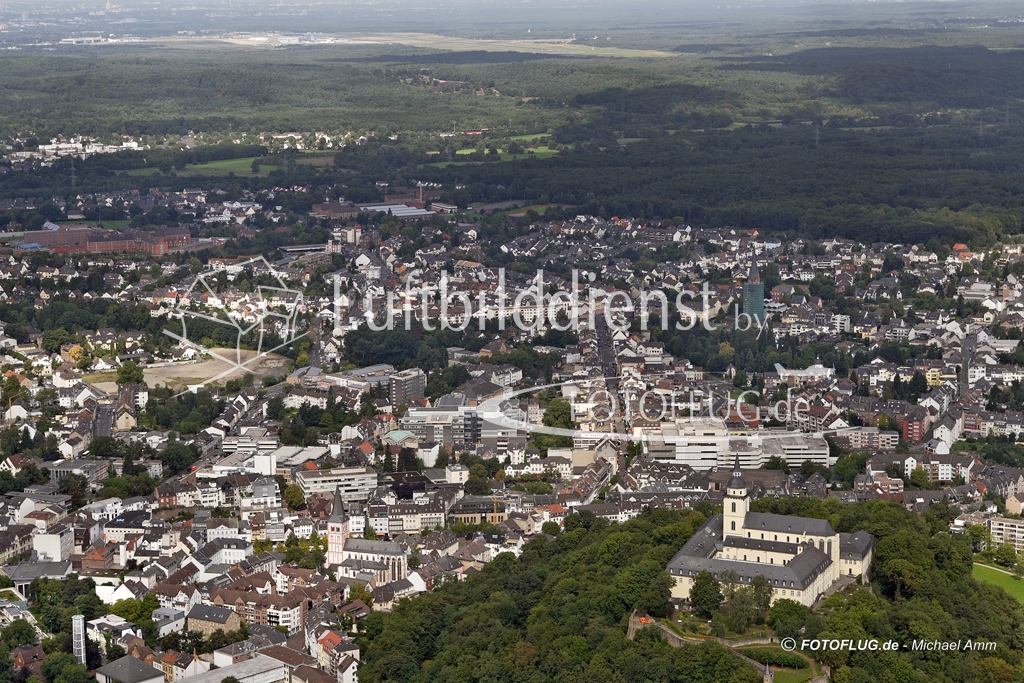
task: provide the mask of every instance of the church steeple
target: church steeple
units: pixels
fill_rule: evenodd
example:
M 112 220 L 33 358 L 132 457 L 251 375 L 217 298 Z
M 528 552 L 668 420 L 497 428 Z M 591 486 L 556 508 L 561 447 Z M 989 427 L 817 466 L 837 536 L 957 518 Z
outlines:
M 746 515 L 749 510 L 749 500 L 747 488 L 740 467 L 738 455 L 735 460 L 731 477 L 727 484 L 723 504 L 723 539 L 730 535 L 738 535 L 742 532 Z
M 339 486 L 336 488 L 331 517 L 328 518 L 327 551 L 327 564 L 331 566 L 340 565 L 344 560 L 344 552 L 345 540 L 349 531 L 349 522 L 345 510 Z
M 347 522 L 347 516 L 345 512 L 344 505 L 340 491 L 340 486 L 337 486 L 335 491 L 334 502 L 332 508 L 332 513 L 328 521 L 343 523 Z
M 728 493 L 730 496 L 734 490 L 741 490 L 745 493 L 741 494 L 745 497 L 746 491 L 746 485 L 742 475 L 738 457 L 738 454 L 735 459 L 731 477 L 727 485 Z

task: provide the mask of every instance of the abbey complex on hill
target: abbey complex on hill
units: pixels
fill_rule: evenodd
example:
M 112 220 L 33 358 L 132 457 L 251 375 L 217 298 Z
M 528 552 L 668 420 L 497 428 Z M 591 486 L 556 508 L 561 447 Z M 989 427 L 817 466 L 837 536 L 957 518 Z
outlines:
M 773 600 L 787 598 L 809 606 L 838 582 L 847 583 L 861 576 L 863 581 L 869 580 L 875 540 L 865 530 L 850 534 L 837 533 L 826 520 L 753 512 L 749 511 L 750 497 L 737 460 L 724 497 L 723 513 L 712 516 L 670 561 L 666 571 L 676 579 L 672 594 L 675 599 L 688 599 L 696 576 L 706 570 L 719 580 L 727 580 L 740 584 L 750 584 L 757 575 L 764 575 L 773 589 Z

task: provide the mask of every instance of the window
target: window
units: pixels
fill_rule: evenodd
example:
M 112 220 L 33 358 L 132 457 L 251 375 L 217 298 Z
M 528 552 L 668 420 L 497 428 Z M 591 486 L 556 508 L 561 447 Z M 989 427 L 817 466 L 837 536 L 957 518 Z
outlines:
M 735 513 L 736 511 L 736 503 L 732 501 L 731 508 L 732 513 Z
M 732 521 L 731 524 L 731 530 L 734 531 L 735 531 L 736 527 L 736 525 L 735 521 Z

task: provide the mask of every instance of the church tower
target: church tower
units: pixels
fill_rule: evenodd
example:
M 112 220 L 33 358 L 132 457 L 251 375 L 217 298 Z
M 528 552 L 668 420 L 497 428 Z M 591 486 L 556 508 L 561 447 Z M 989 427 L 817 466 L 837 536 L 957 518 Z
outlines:
M 735 460 L 732 476 L 728 482 L 723 504 L 723 538 L 730 535 L 741 535 L 746 514 L 749 510 L 749 498 L 747 488 L 740 469 L 738 455 Z
M 340 492 L 340 487 L 336 487 L 331 516 L 328 519 L 327 548 L 327 562 L 328 566 L 340 565 L 344 560 L 343 556 L 345 540 L 349 532 L 349 522 L 344 507 Z

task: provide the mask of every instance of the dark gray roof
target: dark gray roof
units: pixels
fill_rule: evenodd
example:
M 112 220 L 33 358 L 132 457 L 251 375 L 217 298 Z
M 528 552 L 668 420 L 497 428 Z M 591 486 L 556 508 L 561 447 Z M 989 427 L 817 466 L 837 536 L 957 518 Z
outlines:
M 97 670 L 97 674 L 101 674 L 109 680 L 115 680 L 121 683 L 141 683 L 145 681 L 162 680 L 163 676 L 161 671 L 151 666 L 144 664 L 140 659 L 128 655 L 109 663 Z
M 739 456 L 737 455 L 735 459 L 734 467 L 732 471 L 732 475 L 727 484 L 727 489 L 745 489 L 746 485 L 742 475 L 739 463 Z
M 274 627 L 267 625 L 253 624 L 248 627 L 249 631 L 252 636 L 260 636 L 269 640 L 272 644 L 281 645 L 287 641 L 287 637 L 279 632 Z
M 224 624 L 228 621 L 233 611 L 229 609 L 221 607 L 199 604 L 193 606 L 188 614 L 188 619 L 196 619 Z
M 722 515 L 715 515 L 706 522 L 671 560 L 667 568 L 668 573 L 675 576 L 694 576 L 701 571 L 707 570 L 719 579 L 726 571 L 735 572 L 740 583 L 749 583 L 756 575 L 763 575 L 772 586 L 803 590 L 832 565 L 831 559 L 823 551 L 811 546 L 805 546 L 801 553 L 784 565 L 712 558 L 722 548 Z M 783 517 L 783 519 L 803 520 L 799 518 Z M 802 531 L 798 532 L 790 530 L 790 533 L 807 533 Z M 781 517 L 776 515 L 765 515 L 769 517 Z
M 681 556 L 710 558 L 716 553 L 722 537 L 723 521 L 723 515 L 719 514 L 711 517 L 690 539 L 677 554 L 677 558 Z
M 815 547 L 808 546 L 802 553 L 785 565 L 738 561 L 734 560 L 695 558 L 680 558 L 678 554 L 669 564 L 668 573 L 679 576 L 694 576 L 701 571 L 707 570 L 718 579 L 727 571 L 736 572 L 738 583 L 749 583 L 758 575 L 763 575 L 772 586 L 805 590 L 823 572 L 831 566 L 831 561 L 825 553 Z
M 874 539 L 872 535 L 865 531 L 861 530 L 853 534 L 840 533 L 840 556 L 844 559 L 852 559 L 863 560 L 874 546 Z
M 765 513 L 749 512 L 745 515 L 744 529 L 750 531 L 768 531 L 799 535 L 832 536 L 836 533 L 827 520 Z
M 386 541 L 379 541 L 360 539 L 346 539 L 345 543 L 345 547 L 347 551 L 370 554 L 391 555 L 405 555 L 401 547 L 398 543 Z
M 723 546 L 729 547 L 753 550 L 759 550 L 768 552 L 783 553 L 795 555 L 799 552 L 799 545 L 788 542 L 757 539 L 731 535 L 726 537 Z
M 24 562 L 17 565 L 0 568 L 14 583 L 24 583 L 39 578 L 63 579 L 71 572 L 72 564 L 70 560 L 59 562 Z

